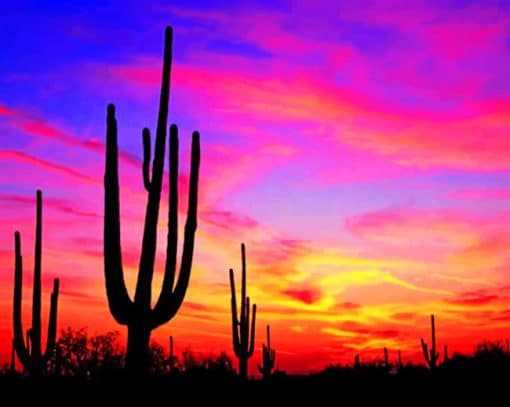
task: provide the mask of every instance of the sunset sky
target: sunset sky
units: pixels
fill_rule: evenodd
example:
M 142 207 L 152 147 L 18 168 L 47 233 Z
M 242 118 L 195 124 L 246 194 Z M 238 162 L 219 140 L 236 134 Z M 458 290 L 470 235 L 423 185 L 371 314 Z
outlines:
M 228 270 L 231 266 L 240 278 L 240 243 L 247 242 L 248 294 L 258 304 L 256 353 L 249 363 L 254 374 L 267 324 L 271 326 L 278 367 L 289 372 L 308 372 L 336 362 L 351 362 L 357 352 L 363 361 L 380 357 L 386 345 L 393 360 L 399 348 L 405 361 L 421 362 L 420 336 L 430 342 L 429 315 L 435 312 L 438 346 L 449 345 L 450 352 L 471 352 L 475 344 L 485 339 L 502 340 L 510 335 L 510 5 L 504 1 L 463 1 L 367 0 L 235 1 L 131 1 L 87 2 L 88 6 L 20 0 L 3 5 L 0 17 L 0 222 L 0 363 L 7 361 L 10 353 L 15 230 L 21 230 L 24 261 L 24 327 L 29 325 L 35 215 L 35 190 L 43 189 L 43 325 L 46 329 L 52 278 L 60 277 L 59 329 L 87 327 L 90 334 L 119 329 L 124 339 L 125 329 L 114 322 L 106 303 L 102 260 L 104 146 L 107 103 L 116 104 L 119 133 L 123 257 L 127 281 L 132 293 L 137 272 L 146 200 L 141 168 L 143 126 L 155 131 L 161 73 L 164 27 L 174 26 L 174 57 L 169 118 L 180 128 L 181 213 L 179 230 L 183 231 L 192 130 L 201 132 L 202 162 L 200 171 L 198 232 L 191 280 L 184 305 L 173 321 L 153 332 L 153 339 L 167 347 L 167 336 L 173 334 L 177 353 L 187 348 L 202 353 L 232 351 Z M 160 214 L 158 262 L 152 297 L 159 295 L 166 242 L 167 184 Z

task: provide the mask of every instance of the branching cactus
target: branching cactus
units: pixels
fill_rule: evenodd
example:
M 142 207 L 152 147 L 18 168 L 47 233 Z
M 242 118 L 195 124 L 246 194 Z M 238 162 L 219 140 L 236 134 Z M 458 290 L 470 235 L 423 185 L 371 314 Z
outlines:
M 435 318 L 433 314 L 430 316 L 431 324 L 431 331 L 432 341 L 431 346 L 429 351 L 428 345 L 427 345 L 423 338 L 421 338 L 421 344 L 424 357 L 426 362 L 430 369 L 435 369 L 438 363 L 440 354 L 436 350 L 436 346 L 435 323 Z
M 104 240 L 104 270 L 107 296 L 110 311 L 117 322 L 128 327 L 126 367 L 131 372 L 142 373 L 147 371 L 149 342 L 152 330 L 170 321 L 177 313 L 184 299 L 191 273 L 195 233 L 197 226 L 197 210 L 200 151 L 199 132 L 193 132 L 192 138 L 188 206 L 179 276 L 176 282 L 178 230 L 178 128 L 173 124 L 170 128 L 169 159 L 170 163 L 169 178 L 169 200 L 168 231 L 165 266 L 161 292 L 155 305 L 151 308 L 152 292 L 152 283 L 156 251 L 157 229 L 164 169 L 172 58 L 172 29 L 168 26 L 165 32 L 165 41 L 162 80 L 152 173 L 150 169 L 151 151 L 150 131 L 145 128 L 142 133 L 143 145 L 143 183 L 148 195 L 140 262 L 134 300 L 130 299 L 124 280 L 121 250 L 117 128 L 114 105 L 109 105 L 107 109 L 106 164 L 104 182 L 105 193 Z
M 55 346 L 57 327 L 57 311 L 59 291 L 59 278 L 53 280 L 53 289 L 50 299 L 50 309 L 46 347 L 44 352 L 42 351 L 41 338 L 41 279 L 42 257 L 42 192 L 38 190 L 36 196 L 37 205 L 36 216 L 36 225 L 35 248 L 33 283 L 32 314 L 32 322 L 31 327 L 27 332 L 27 337 L 25 343 L 22 322 L 22 283 L 23 277 L 20 233 L 15 231 L 15 267 L 13 311 L 14 348 L 19 359 L 27 372 L 35 376 L 44 373 L 48 360 L 52 356 Z
M 248 359 L 253 355 L 254 349 L 255 332 L 256 310 L 256 304 L 253 304 L 252 317 L 250 330 L 250 298 L 246 296 L 246 265 L 245 246 L 243 242 L 241 246 L 242 264 L 241 299 L 241 308 L 239 316 L 237 314 L 237 306 L 235 286 L 234 275 L 233 269 L 229 270 L 231 294 L 231 307 L 232 321 L 233 343 L 234 354 L 239 359 L 239 374 L 242 379 L 247 379 L 248 365 Z
M 262 365 L 258 366 L 259 371 L 263 376 L 266 379 L 270 377 L 275 366 L 275 350 L 271 348 L 270 335 L 270 327 L 268 324 L 266 328 L 267 339 L 267 343 L 262 345 Z

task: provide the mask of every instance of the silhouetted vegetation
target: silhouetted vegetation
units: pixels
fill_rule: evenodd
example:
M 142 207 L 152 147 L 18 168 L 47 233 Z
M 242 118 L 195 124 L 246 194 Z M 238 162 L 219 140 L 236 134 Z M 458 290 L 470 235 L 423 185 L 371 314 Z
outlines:
M 22 290 L 23 270 L 21 248 L 21 239 L 19 231 L 15 231 L 15 271 L 13 305 L 13 316 L 14 348 L 19 359 L 27 372 L 37 376 L 45 372 L 48 360 L 52 357 L 55 346 L 57 323 L 57 310 L 59 290 L 59 279 L 54 279 L 50 303 L 50 309 L 46 349 L 42 353 L 41 334 L 41 279 L 42 257 L 42 193 L 39 189 L 36 194 L 36 226 L 33 283 L 32 314 L 32 324 L 27 333 L 26 343 L 22 325 Z
M 165 40 L 162 81 L 152 174 L 150 170 L 151 150 L 150 131 L 146 128 L 142 131 L 143 145 L 143 183 L 148 195 L 140 263 L 134 301 L 130 299 L 124 281 L 121 250 L 117 128 L 114 106 L 110 104 L 107 110 L 106 163 L 104 182 L 105 195 L 104 236 L 104 270 L 109 308 L 117 323 L 128 326 L 126 361 L 127 370 L 138 374 L 146 371 L 149 364 L 149 343 L 152 330 L 172 319 L 180 308 L 188 286 L 192 263 L 195 231 L 197 227 L 197 210 L 200 145 L 198 131 L 192 134 L 191 163 L 188 210 L 184 233 L 184 241 L 179 275 L 175 286 L 177 258 L 178 222 L 178 131 L 175 123 L 170 127 L 169 170 L 169 199 L 168 232 L 165 271 L 160 295 L 153 309 L 151 307 L 153 277 L 157 238 L 157 227 L 164 169 L 172 57 L 172 30 L 169 26 L 165 32 Z
M 239 318 L 237 314 L 237 306 L 234 275 L 233 269 L 229 270 L 230 285 L 231 291 L 231 304 L 232 324 L 233 346 L 234 353 L 239 361 L 239 374 L 241 378 L 246 379 L 248 370 L 248 359 L 253 355 L 254 349 L 255 332 L 256 310 L 256 304 L 253 304 L 252 319 L 250 328 L 250 298 L 246 296 L 246 261 L 245 246 L 243 242 L 241 245 L 242 269 L 241 294 L 241 306 Z
M 62 388 L 72 389 L 80 399 L 96 394 L 91 390 L 99 390 L 118 398 L 135 396 L 143 385 L 144 392 L 154 397 L 166 396 L 171 389 L 172 395 L 178 394 L 190 398 L 204 399 L 207 403 L 218 402 L 225 404 L 229 403 L 225 396 L 237 390 L 252 401 L 269 397 L 273 400 L 280 397 L 285 401 L 302 401 L 302 397 L 326 400 L 341 391 L 343 400 L 354 397 L 358 400 L 379 400 L 383 396 L 395 404 L 409 404 L 408 397 L 431 398 L 441 394 L 441 398 L 451 398 L 458 402 L 459 398 L 476 394 L 484 396 L 484 405 L 490 405 L 490 397 L 506 390 L 506 381 L 510 373 L 510 356 L 500 342 L 484 342 L 477 346 L 472 356 L 454 354 L 447 365 L 441 364 L 432 369 L 410 363 L 397 370 L 388 371 L 381 360 L 369 360 L 361 362 L 355 367 L 344 365 L 332 365 L 316 373 L 304 375 L 291 374 L 275 371 L 271 376 L 271 380 L 243 379 L 236 374 L 230 357 L 224 353 L 213 355 L 200 355 L 186 348 L 179 357 L 179 368 L 168 370 L 168 358 L 160 345 L 154 343 L 150 345 L 148 375 L 129 386 L 122 368 L 124 363 L 123 350 L 118 344 L 118 334 L 114 332 L 99 335 L 89 336 L 85 330 L 74 330 L 69 328 L 60 334 L 61 338 L 58 342 L 59 354 L 59 369 L 54 368 L 56 360 L 50 359 L 48 373 L 43 377 L 35 377 L 19 372 L 14 375 L 6 364 L 0 376 L 0 383 L 4 396 L 10 392 L 29 391 L 39 385 L 44 386 L 45 394 L 59 394 Z M 435 391 L 419 393 L 426 388 Z

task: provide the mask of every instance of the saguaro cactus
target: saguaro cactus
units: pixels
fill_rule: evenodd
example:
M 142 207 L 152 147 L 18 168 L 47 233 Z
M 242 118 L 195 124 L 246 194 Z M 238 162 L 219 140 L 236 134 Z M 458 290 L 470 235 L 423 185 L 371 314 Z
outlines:
M 427 345 L 423 338 L 421 338 L 421 344 L 424 357 L 426 362 L 430 369 L 433 369 L 437 367 L 437 363 L 439 359 L 439 354 L 436 350 L 436 346 L 435 323 L 435 318 L 433 314 L 430 315 L 431 325 L 431 331 L 432 341 L 430 351 Z
M 258 366 L 259 371 L 263 376 L 265 378 L 269 378 L 271 375 L 275 365 L 275 350 L 271 348 L 270 335 L 270 327 L 271 326 L 267 325 L 266 330 L 267 340 L 267 344 L 262 344 L 262 365 Z
M 151 143 L 149 130 L 145 128 L 142 133 L 144 154 L 143 161 L 143 182 L 148 194 L 140 262 L 135 294 L 133 302 L 129 297 L 124 280 L 121 252 L 120 225 L 117 129 L 114 106 L 110 104 L 107 109 L 106 162 L 104 182 L 105 191 L 104 242 L 104 270 L 109 309 L 117 322 L 128 327 L 126 366 L 128 370 L 135 372 L 147 371 L 148 363 L 148 351 L 151 331 L 174 317 L 183 302 L 190 278 L 194 246 L 194 238 L 197 225 L 197 210 L 200 151 L 199 133 L 195 131 L 192 136 L 191 159 L 191 168 L 189 182 L 189 198 L 180 271 L 175 287 L 178 228 L 178 129 L 174 123 L 170 128 L 169 169 L 169 199 L 168 232 L 165 269 L 161 292 L 155 306 L 151 309 L 151 296 L 156 248 L 158 219 L 164 168 L 172 57 L 172 29 L 168 26 L 165 32 L 164 56 L 158 120 L 156 134 L 154 158 L 150 175 Z
M 447 364 L 449 360 L 448 349 L 448 345 L 445 344 L 444 346 L 443 355 L 443 364 Z
M 246 296 L 246 266 L 245 245 L 241 243 L 242 267 L 241 298 L 241 308 L 239 318 L 237 314 L 237 307 L 235 287 L 234 274 L 233 269 L 229 270 L 231 294 L 231 308 L 232 320 L 233 346 L 234 352 L 239 361 L 239 374 L 243 379 L 247 379 L 248 359 L 253 355 L 254 349 L 255 328 L 256 314 L 256 304 L 253 304 L 252 318 L 250 330 L 250 298 Z
M 50 302 L 50 309 L 46 349 L 42 353 L 41 336 L 41 298 L 42 234 L 42 192 L 38 190 L 36 196 L 37 203 L 36 220 L 35 252 L 33 282 L 32 317 L 32 324 L 25 344 L 21 317 L 22 303 L 22 268 L 21 239 L 19 231 L 15 231 L 15 273 L 13 307 L 13 319 L 14 347 L 18 357 L 26 371 L 36 376 L 42 373 L 48 360 L 52 355 L 55 345 L 57 326 L 57 310 L 59 290 L 59 278 L 54 279 Z

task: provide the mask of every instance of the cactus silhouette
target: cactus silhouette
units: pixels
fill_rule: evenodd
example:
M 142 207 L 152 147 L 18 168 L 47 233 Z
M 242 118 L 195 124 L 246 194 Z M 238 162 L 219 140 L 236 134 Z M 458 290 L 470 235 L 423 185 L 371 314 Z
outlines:
M 179 277 L 175 285 L 177 258 L 178 222 L 178 129 L 174 123 L 170 128 L 169 169 L 169 206 L 166 262 L 161 292 L 155 306 L 151 308 L 151 296 L 156 248 L 158 219 L 164 168 L 172 57 L 172 46 L 173 34 L 171 26 L 165 29 L 165 41 L 162 80 L 152 173 L 150 175 L 151 143 L 149 129 L 144 129 L 142 133 L 143 145 L 143 184 L 148 193 L 142 248 L 134 301 L 129 296 L 124 280 L 121 249 L 117 130 L 114 106 L 110 104 L 107 109 L 106 157 L 104 184 L 105 191 L 104 240 L 104 269 L 106 290 L 110 312 L 118 323 L 127 326 L 128 331 L 126 361 L 126 368 L 132 372 L 145 372 L 148 367 L 148 354 L 150 337 L 152 330 L 171 320 L 178 311 L 184 299 L 191 272 L 197 217 L 198 184 L 200 157 L 199 133 L 195 131 L 192 136 L 191 161 L 187 218 L 184 230 L 184 238 Z
M 384 367 L 386 370 L 390 370 L 391 368 L 389 361 L 389 358 L 388 351 L 387 347 L 384 347 Z
M 359 368 L 360 366 L 360 359 L 359 354 L 356 354 L 354 358 L 354 368 Z
M 444 346 L 443 355 L 443 364 L 447 364 L 449 360 L 448 349 L 448 345 L 445 344 Z
M 22 303 L 22 268 L 21 239 L 19 231 L 15 231 L 15 273 L 13 307 L 13 319 L 14 347 L 17 355 L 27 372 L 35 376 L 39 375 L 44 372 L 48 360 L 52 355 L 55 345 L 57 326 L 57 312 L 59 289 L 59 278 L 54 279 L 50 302 L 50 308 L 46 348 L 43 354 L 41 342 L 41 271 L 42 261 L 41 257 L 42 251 L 42 192 L 38 190 L 36 196 L 37 205 L 36 218 L 35 254 L 34 263 L 33 286 L 32 313 L 32 326 L 27 332 L 27 338 L 25 343 L 21 317 Z
M 231 307 L 232 321 L 233 343 L 234 354 L 239 359 L 239 374 L 242 379 L 247 379 L 248 359 L 253 355 L 254 349 L 255 328 L 256 314 L 256 304 L 253 304 L 252 318 L 250 330 L 250 298 L 246 296 L 246 266 L 245 245 L 241 243 L 242 267 L 241 298 L 241 306 L 239 318 L 237 314 L 237 307 L 235 287 L 234 274 L 233 269 L 229 270 L 231 294 Z
M 436 346 L 435 323 L 435 318 L 433 314 L 430 315 L 431 325 L 431 331 L 432 341 L 430 351 L 427 345 L 423 338 L 421 338 L 421 344 L 424 357 L 426 362 L 430 369 L 436 369 L 440 354 L 436 351 Z
M 177 359 L 174 354 L 174 344 L 173 335 L 169 336 L 169 352 L 168 367 L 170 372 L 173 372 L 177 367 Z
M 402 351 L 398 350 L 398 354 L 397 363 L 398 369 L 402 369 L 403 368 L 403 364 L 402 359 L 401 352 Z
M 270 327 L 271 326 L 267 325 L 266 330 L 267 339 L 267 343 L 262 345 L 262 365 L 258 366 L 259 371 L 263 376 L 265 378 L 269 378 L 271 375 L 275 365 L 275 350 L 271 348 L 270 335 Z

